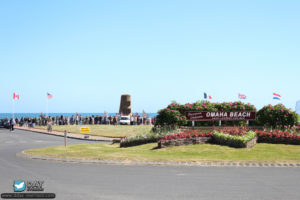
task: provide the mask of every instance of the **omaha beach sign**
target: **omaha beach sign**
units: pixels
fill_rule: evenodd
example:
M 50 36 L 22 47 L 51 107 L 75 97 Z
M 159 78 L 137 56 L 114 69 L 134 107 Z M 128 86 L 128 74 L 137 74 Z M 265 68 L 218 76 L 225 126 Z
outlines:
M 188 121 L 242 121 L 255 120 L 256 118 L 256 112 L 254 111 L 228 111 L 230 112 L 222 111 L 215 111 L 217 112 L 211 111 L 189 111 L 191 112 L 187 112 L 186 115 Z

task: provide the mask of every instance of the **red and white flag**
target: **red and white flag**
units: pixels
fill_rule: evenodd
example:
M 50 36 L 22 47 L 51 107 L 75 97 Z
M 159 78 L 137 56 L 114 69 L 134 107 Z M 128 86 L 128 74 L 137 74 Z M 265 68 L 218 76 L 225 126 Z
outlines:
M 19 99 L 19 94 L 13 93 L 13 100 L 17 99 L 18 101 Z

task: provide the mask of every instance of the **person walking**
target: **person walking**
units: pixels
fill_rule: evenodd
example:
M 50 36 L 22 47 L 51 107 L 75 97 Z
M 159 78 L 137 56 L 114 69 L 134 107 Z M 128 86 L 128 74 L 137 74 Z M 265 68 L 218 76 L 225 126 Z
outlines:
M 48 120 L 47 126 L 47 130 L 48 132 L 52 132 L 52 121 L 50 117 Z
M 13 132 L 14 130 L 15 121 L 14 118 L 11 118 L 10 123 L 10 131 Z

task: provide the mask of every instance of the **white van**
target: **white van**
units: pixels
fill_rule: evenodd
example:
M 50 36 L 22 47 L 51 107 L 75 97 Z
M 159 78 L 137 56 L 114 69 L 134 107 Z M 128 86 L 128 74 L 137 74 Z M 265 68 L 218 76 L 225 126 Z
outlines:
M 120 125 L 130 125 L 130 116 L 121 116 L 120 119 L 119 123 L 120 121 Z

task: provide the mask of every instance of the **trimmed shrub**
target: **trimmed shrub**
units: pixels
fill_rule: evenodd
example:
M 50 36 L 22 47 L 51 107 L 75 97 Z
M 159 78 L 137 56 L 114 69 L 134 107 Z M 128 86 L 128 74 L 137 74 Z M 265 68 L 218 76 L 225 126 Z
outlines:
M 270 105 L 265 106 L 261 109 L 258 111 L 257 116 L 258 121 L 263 125 L 274 128 L 280 128 L 282 129 L 287 127 L 288 126 L 293 126 L 297 124 L 297 114 L 289 109 L 287 109 L 284 105 L 280 104 L 278 104 L 274 106 Z
M 156 118 L 155 126 L 171 126 L 175 127 L 187 124 L 186 117 L 179 112 L 180 111 L 169 109 L 171 108 L 165 108 L 167 109 L 163 109 L 158 112 L 158 116 Z

